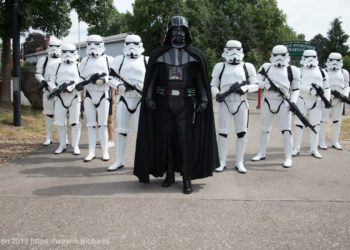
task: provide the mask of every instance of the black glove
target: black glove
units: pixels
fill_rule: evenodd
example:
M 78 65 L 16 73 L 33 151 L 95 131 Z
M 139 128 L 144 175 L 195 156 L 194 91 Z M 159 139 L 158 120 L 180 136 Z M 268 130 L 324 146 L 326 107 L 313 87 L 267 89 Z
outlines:
M 239 94 L 240 95 L 244 95 L 245 93 L 240 86 L 235 92 Z
M 42 80 L 41 82 L 45 88 L 46 88 L 50 87 L 48 86 L 48 82 L 46 80 Z
M 89 79 L 89 81 L 93 82 L 94 84 L 100 77 L 98 73 L 96 73 L 92 75 Z
M 79 84 L 78 83 L 75 87 L 76 90 L 79 91 L 83 90 L 84 86 L 83 88 L 83 85 Z
M 201 102 L 197 107 L 195 111 L 196 112 L 202 112 L 206 110 L 208 106 L 208 102 Z
M 220 103 L 224 101 L 225 100 L 221 98 L 221 94 L 219 92 L 216 96 L 216 101 Z
M 154 101 L 152 100 L 146 100 L 146 107 L 151 110 L 155 110 L 156 109 L 156 105 Z

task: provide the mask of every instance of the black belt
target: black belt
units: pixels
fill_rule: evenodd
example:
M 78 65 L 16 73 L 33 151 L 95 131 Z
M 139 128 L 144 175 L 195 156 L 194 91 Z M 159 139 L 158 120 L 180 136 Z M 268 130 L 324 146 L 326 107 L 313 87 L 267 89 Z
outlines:
M 157 86 L 156 91 L 156 92 L 158 95 L 167 96 L 179 96 L 190 97 L 194 97 L 195 95 L 195 89 L 193 88 L 189 88 L 182 90 L 184 89 L 171 89 L 164 87 Z

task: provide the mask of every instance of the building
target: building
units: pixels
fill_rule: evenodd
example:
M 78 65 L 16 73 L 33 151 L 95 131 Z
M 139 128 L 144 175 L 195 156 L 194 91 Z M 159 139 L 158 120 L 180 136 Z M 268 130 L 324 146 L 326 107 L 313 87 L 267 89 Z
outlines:
M 105 37 L 104 38 L 103 37 L 106 50 L 105 53 L 106 54 L 113 57 L 123 54 L 124 42 L 125 39 L 128 34 L 127 33 L 123 33 L 121 34 Z M 25 55 L 25 62 L 29 63 L 36 64 L 36 63 L 40 57 L 46 56 L 47 52 L 48 51 L 42 51 L 34 53 Z M 80 58 L 82 58 L 86 56 L 86 49 L 87 43 L 85 42 L 81 42 L 75 44 L 78 50 L 78 51 Z

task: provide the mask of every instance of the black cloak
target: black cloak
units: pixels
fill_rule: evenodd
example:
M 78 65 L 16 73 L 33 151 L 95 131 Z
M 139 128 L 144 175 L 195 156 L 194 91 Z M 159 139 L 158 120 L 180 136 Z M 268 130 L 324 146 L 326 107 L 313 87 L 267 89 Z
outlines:
M 141 103 L 136 147 L 134 167 L 134 175 L 138 177 L 139 181 L 143 183 L 150 183 L 149 175 L 156 177 L 162 177 L 166 171 L 168 163 L 167 151 L 167 146 L 159 138 L 166 135 L 159 134 L 156 128 L 156 123 L 161 123 L 161 120 L 155 121 L 157 109 L 153 110 L 147 108 L 145 99 L 152 75 L 158 58 L 171 49 L 171 46 L 167 45 L 157 49 L 151 53 L 146 72 Z M 214 119 L 210 86 L 208 76 L 207 65 L 200 51 L 194 47 L 186 46 L 185 49 L 191 56 L 197 60 L 204 81 L 202 84 L 204 85 L 208 95 L 208 107 L 205 111 L 196 113 L 195 122 L 192 126 L 192 135 L 193 141 L 191 142 L 192 148 L 189 157 L 193 158 L 193 165 L 190 169 L 190 175 L 192 180 L 212 176 L 213 170 L 219 166 L 219 159 L 216 139 Z M 180 154 L 175 154 L 173 158 L 174 167 L 177 172 L 181 169 Z

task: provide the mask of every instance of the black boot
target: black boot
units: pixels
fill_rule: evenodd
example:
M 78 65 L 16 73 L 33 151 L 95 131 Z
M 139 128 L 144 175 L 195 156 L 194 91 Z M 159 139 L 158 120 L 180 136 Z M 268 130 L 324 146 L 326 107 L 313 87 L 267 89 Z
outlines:
M 174 172 L 170 173 L 167 173 L 164 181 L 162 184 L 163 187 L 170 187 L 175 181 L 175 176 Z
M 186 194 L 191 194 L 192 192 L 192 190 L 191 179 L 183 179 L 183 193 Z

